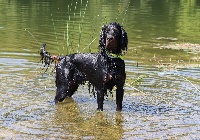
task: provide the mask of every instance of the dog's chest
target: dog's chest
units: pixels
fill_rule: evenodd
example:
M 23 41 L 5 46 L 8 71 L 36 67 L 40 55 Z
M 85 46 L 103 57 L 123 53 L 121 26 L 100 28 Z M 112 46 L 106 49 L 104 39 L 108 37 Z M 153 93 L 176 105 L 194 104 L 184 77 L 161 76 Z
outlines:
M 108 69 L 109 72 L 114 73 L 121 73 L 119 72 L 123 71 L 123 69 L 125 69 L 124 61 L 122 59 L 118 58 L 108 58 L 107 60 L 107 64 L 106 65 Z

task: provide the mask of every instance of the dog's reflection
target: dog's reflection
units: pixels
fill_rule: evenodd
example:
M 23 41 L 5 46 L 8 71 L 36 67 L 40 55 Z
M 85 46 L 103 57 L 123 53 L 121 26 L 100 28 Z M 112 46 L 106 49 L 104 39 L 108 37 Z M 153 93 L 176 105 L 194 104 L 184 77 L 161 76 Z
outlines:
M 55 125 L 64 132 L 66 137 L 64 138 L 68 138 L 89 139 L 121 139 L 123 134 L 123 126 L 122 128 L 123 118 L 121 112 L 108 112 L 94 111 L 93 108 L 82 110 L 80 108 L 75 101 L 71 98 L 67 98 L 61 103 L 56 105 L 56 111 L 54 115 L 54 125 Z

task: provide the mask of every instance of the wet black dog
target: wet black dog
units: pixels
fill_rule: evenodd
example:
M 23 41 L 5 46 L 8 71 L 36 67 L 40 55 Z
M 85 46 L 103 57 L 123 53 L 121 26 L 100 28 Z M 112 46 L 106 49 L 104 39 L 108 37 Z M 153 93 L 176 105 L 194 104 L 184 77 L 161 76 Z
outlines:
M 115 85 L 116 87 L 116 98 L 117 110 L 122 110 L 122 104 L 124 92 L 124 89 L 123 89 L 126 77 L 124 60 L 122 58 L 122 51 L 127 49 L 128 40 L 127 38 L 127 34 L 122 26 L 116 22 L 105 25 L 102 29 L 100 36 L 99 45 L 100 49 L 99 53 L 87 53 L 81 54 L 81 53 L 66 55 L 68 56 L 51 56 L 45 49 L 45 43 L 40 51 L 40 55 L 43 56 L 41 60 L 45 62 L 45 65 L 49 65 L 52 60 L 57 60 L 60 62 L 56 66 L 56 85 L 57 89 L 56 90 L 55 103 L 63 101 L 67 97 L 71 97 L 78 88 L 80 84 L 84 84 L 87 81 L 94 86 L 97 93 L 97 98 L 98 110 L 103 110 L 103 105 L 104 97 L 107 93 L 107 90 L 112 90 Z

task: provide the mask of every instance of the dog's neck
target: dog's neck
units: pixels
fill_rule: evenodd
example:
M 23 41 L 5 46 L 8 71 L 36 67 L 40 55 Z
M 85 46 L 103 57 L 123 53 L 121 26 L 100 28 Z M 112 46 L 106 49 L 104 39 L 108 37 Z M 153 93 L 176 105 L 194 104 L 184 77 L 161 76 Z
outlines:
M 100 51 L 103 56 L 107 58 L 118 58 L 124 60 L 122 54 L 118 54 L 110 52 L 109 51 L 105 49 L 101 49 Z
M 109 52 L 107 52 L 108 56 L 114 58 L 119 58 L 123 60 L 123 56 L 121 54 L 117 54 Z

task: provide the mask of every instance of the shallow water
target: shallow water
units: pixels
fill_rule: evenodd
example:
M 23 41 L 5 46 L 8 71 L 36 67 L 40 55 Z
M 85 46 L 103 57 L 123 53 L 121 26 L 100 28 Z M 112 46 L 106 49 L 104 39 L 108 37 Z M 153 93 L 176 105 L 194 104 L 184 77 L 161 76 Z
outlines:
M 127 72 L 136 72 L 136 74 L 148 74 L 149 76 L 143 80 L 140 86 L 136 90 L 127 85 L 123 104 L 123 112 L 115 112 L 115 99 L 110 96 L 106 99 L 104 112 L 95 112 L 97 106 L 95 98 L 88 93 L 87 86 L 81 86 L 72 99 L 68 99 L 58 105 L 54 105 L 53 100 L 55 95 L 54 76 L 42 73 L 38 63 L 30 62 L 24 59 L 2 58 L 0 61 L 2 73 L 1 74 L 1 95 L 0 102 L 1 108 L 0 115 L 1 133 L 0 137 L 8 139 L 12 138 L 27 139 L 33 138 L 42 139 L 57 138 L 64 139 L 68 138 L 75 139 L 106 139 L 110 138 L 117 139 L 157 138 L 161 139 L 168 138 L 185 138 L 194 139 L 199 137 L 199 107 L 200 93 L 195 87 L 198 88 L 199 69 L 179 69 L 178 71 L 164 72 L 157 71 L 157 68 L 148 68 L 144 66 L 134 68 L 127 64 Z M 193 82 L 194 87 L 187 81 L 177 75 L 186 77 L 190 79 L 198 80 Z M 128 79 L 132 77 L 135 75 L 128 75 Z M 193 74 L 187 73 L 192 71 Z M 7 64 L 4 63 L 6 60 Z
M 182 42 L 199 43 L 200 39 L 198 32 L 199 28 L 197 20 L 200 14 L 200 6 L 198 1 L 187 2 L 183 1 L 178 2 L 166 1 L 155 3 L 155 1 L 141 2 L 136 0 L 132 1 L 117 1 L 114 7 L 112 2 L 85 1 L 61 1 L 57 2 L 53 1 L 17 1 L 1 1 L 0 6 L 4 8 L 0 10 L 0 80 L 0 139 L 7 139 L 112 139 L 198 139 L 200 136 L 200 83 L 199 85 L 200 74 L 199 61 L 192 61 L 192 57 L 198 57 L 198 53 L 188 53 L 187 51 L 168 49 L 161 49 L 157 46 L 173 42 Z M 115 20 L 123 24 L 129 36 L 129 49 L 125 57 L 127 78 L 125 88 L 125 93 L 122 112 L 115 112 L 115 94 L 108 96 L 104 104 L 104 112 L 96 112 L 97 105 L 96 100 L 93 96 L 89 94 L 87 86 L 80 86 L 78 90 L 71 99 L 66 99 L 64 102 L 54 105 L 53 101 L 55 94 L 55 80 L 53 70 L 53 64 L 45 73 L 42 64 L 38 62 L 40 58 L 38 52 L 40 46 L 43 42 L 47 44 L 47 48 L 49 52 L 57 54 L 64 54 L 73 53 L 78 51 L 83 52 L 97 52 L 98 37 L 102 24 Z

